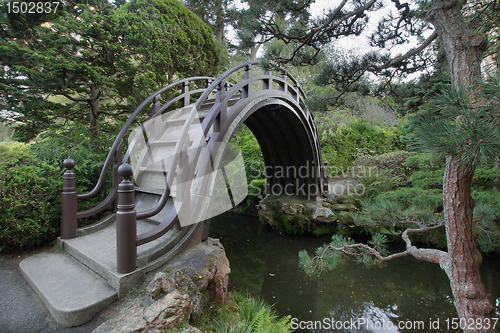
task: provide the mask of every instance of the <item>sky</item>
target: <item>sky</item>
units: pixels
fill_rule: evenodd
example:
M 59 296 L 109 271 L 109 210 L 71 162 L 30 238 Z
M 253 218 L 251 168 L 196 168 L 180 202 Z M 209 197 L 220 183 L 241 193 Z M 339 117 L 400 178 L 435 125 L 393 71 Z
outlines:
M 336 47 L 340 48 L 346 51 L 351 51 L 355 53 L 364 53 L 370 48 L 369 41 L 369 36 L 372 30 L 375 29 L 381 17 L 396 9 L 393 4 L 389 2 L 384 8 L 375 12 L 369 14 L 370 18 L 369 22 L 369 26 L 362 35 L 358 37 L 354 36 L 345 37 L 336 41 Z M 311 6 L 310 11 L 313 16 L 320 16 L 329 9 L 335 8 L 341 1 L 339 0 L 316 0 Z M 392 51 L 394 55 L 404 53 L 417 45 L 416 43 L 412 43 L 395 48 Z M 240 0 L 235 0 L 235 5 L 238 7 L 246 6 L 246 4 L 242 4 Z M 234 33 L 230 31 L 227 36 L 232 40 Z

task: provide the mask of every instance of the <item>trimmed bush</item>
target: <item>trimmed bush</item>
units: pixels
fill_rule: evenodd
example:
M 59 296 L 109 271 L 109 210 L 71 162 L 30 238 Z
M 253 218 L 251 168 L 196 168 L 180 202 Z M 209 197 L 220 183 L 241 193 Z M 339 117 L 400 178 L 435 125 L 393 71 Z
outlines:
M 91 190 L 97 182 L 108 150 L 105 141 L 100 149 L 81 139 L 78 144 L 73 140 L 65 139 L 61 137 L 51 137 L 29 145 L 6 143 L 0 143 L 0 247 L 7 248 L 12 250 L 22 248 L 40 246 L 55 239 L 60 233 L 61 199 L 63 166 L 62 161 L 69 156 L 77 162 L 74 171 L 76 175 L 78 193 L 85 193 Z M 111 173 L 109 171 L 101 191 L 96 197 L 78 202 L 78 210 L 82 211 L 98 204 L 109 192 L 111 185 Z M 79 226 L 84 226 L 100 218 L 102 214 L 78 220 Z
M 60 193 L 62 184 L 60 170 L 42 161 L 38 161 L 23 148 L 0 150 L 0 246 L 10 249 L 37 246 L 54 239 L 60 229 L 60 208 L 61 202 Z
M 109 151 L 110 142 L 106 141 L 97 143 L 89 142 L 86 137 L 65 139 L 61 136 L 57 137 L 50 137 L 30 145 L 29 148 L 30 153 L 37 161 L 44 162 L 59 170 L 61 181 L 64 170 L 62 163 L 68 156 L 75 160 L 76 165 L 73 170 L 76 176 L 77 194 L 86 193 L 92 190 L 98 181 L 104 162 Z M 78 210 L 82 211 L 95 206 L 104 199 L 109 192 L 112 185 L 111 167 L 108 171 L 105 181 L 101 190 L 95 197 L 78 201 Z M 91 220 L 79 220 L 80 227 L 86 224 Z M 63 190 L 60 188 L 59 193 Z

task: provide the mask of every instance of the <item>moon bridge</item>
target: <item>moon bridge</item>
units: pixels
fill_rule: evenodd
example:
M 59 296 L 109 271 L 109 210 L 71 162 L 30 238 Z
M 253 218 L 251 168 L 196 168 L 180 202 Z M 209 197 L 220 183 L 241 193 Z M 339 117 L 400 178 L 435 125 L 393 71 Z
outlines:
M 116 229 L 116 239 L 103 240 L 109 244 L 99 250 L 117 256 L 109 268 L 98 263 L 94 270 L 100 272 L 119 290 L 124 290 L 120 279 L 110 275 L 131 274 L 138 271 L 144 272 L 165 262 L 184 247 L 200 241 L 208 235 L 208 220 L 240 203 L 247 195 L 247 182 L 241 151 L 231 143 L 231 139 L 243 123 L 250 129 L 259 143 L 265 163 L 265 174 L 260 176 L 267 178 L 267 192 L 314 197 L 320 195 L 323 184 L 320 170 L 322 161 L 317 130 L 313 117 L 304 105 L 305 93 L 294 78 L 286 70 L 264 71 L 257 67 L 258 62 L 245 62 L 230 69 L 218 77 L 194 77 L 180 80 L 157 91 L 142 102 L 131 115 L 119 133 L 107 156 L 98 181 L 93 190 L 84 194 L 76 194 L 74 163 L 70 158 L 64 161 L 66 171 L 63 176 L 61 240 L 70 249 L 80 239 L 104 232 L 111 227 Z M 92 197 L 101 191 L 108 171 L 112 173 L 113 181 L 112 188 L 104 200 L 93 208 L 77 212 L 77 201 Z M 111 207 L 115 213 L 90 226 L 77 229 L 77 219 L 94 215 Z M 93 253 L 79 253 L 89 258 L 80 261 L 90 263 Z M 124 141 L 127 149 L 123 152 Z

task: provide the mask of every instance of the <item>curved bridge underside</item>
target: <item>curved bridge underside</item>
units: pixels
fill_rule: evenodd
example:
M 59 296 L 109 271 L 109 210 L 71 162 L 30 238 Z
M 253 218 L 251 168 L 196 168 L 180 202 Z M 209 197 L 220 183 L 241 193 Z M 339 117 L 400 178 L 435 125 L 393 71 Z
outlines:
M 315 197 L 319 192 L 320 181 L 317 167 L 321 165 L 321 160 L 316 151 L 316 137 L 315 128 L 311 127 L 303 111 L 296 104 L 268 95 L 260 102 L 250 107 L 248 106 L 239 112 L 232 127 L 239 127 L 242 123 L 237 121 L 239 117 L 252 132 L 260 145 L 266 168 L 266 175 L 262 175 L 268 179 L 268 193 L 280 193 Z M 229 133 L 234 134 L 234 130 Z

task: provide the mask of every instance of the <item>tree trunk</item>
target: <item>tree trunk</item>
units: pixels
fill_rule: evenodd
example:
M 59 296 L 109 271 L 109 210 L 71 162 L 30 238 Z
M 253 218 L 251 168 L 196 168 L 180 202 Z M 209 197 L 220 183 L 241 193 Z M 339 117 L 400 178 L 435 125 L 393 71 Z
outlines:
M 255 61 L 257 58 L 257 53 L 260 47 L 260 44 L 259 44 L 252 46 L 250 49 L 250 59 L 251 61 Z
M 465 332 L 494 332 L 494 330 L 485 328 L 492 325 L 491 318 L 493 308 L 488 300 L 484 286 L 481 279 L 480 268 L 482 257 L 476 246 L 473 236 L 472 227 L 472 218 L 473 206 L 470 190 L 475 167 L 462 161 L 456 156 L 449 156 L 446 162 L 446 169 L 443 182 L 444 198 L 445 225 L 448 248 L 448 259 L 442 267 L 449 277 L 454 299 L 454 303 L 459 317 L 466 320 L 463 326 Z
M 216 37 L 219 42 L 225 41 L 224 40 L 225 35 L 224 16 L 224 9 L 223 5 L 222 0 L 216 0 L 215 3 L 215 7 L 216 21 L 215 25 Z
M 479 269 L 483 258 L 476 247 L 472 232 L 473 208 L 470 192 L 471 184 L 474 173 L 474 166 L 462 161 L 459 156 L 449 156 L 447 160 L 443 183 L 443 199 L 446 233 L 449 257 L 447 262 L 441 266 L 449 277 L 455 305 L 458 315 L 465 323 L 464 332 L 496 332 L 491 327 L 491 317 L 493 308 L 486 296 Z M 471 32 L 464 20 L 461 10 L 461 2 L 454 0 L 433 0 L 433 4 L 427 20 L 435 27 L 446 53 L 449 64 L 451 80 L 454 86 L 462 88 L 469 96 L 472 103 L 477 100 L 480 91 L 479 84 L 481 77 L 481 67 L 482 55 L 487 45 L 487 39 L 485 35 Z
M 98 136 L 100 130 L 99 117 L 100 110 L 99 107 L 100 107 L 99 102 L 99 93 L 100 93 L 99 89 L 93 86 L 91 86 L 90 99 L 89 105 L 90 113 L 90 130 L 93 138 L 96 139 Z
M 474 98 L 477 90 L 477 86 L 481 78 L 481 69 L 482 55 L 487 46 L 487 37 L 485 34 L 473 33 L 467 26 L 461 12 L 461 2 L 456 0 L 433 0 L 433 4 L 431 10 L 427 19 L 435 28 L 443 45 L 449 64 L 452 85 L 463 88 Z

